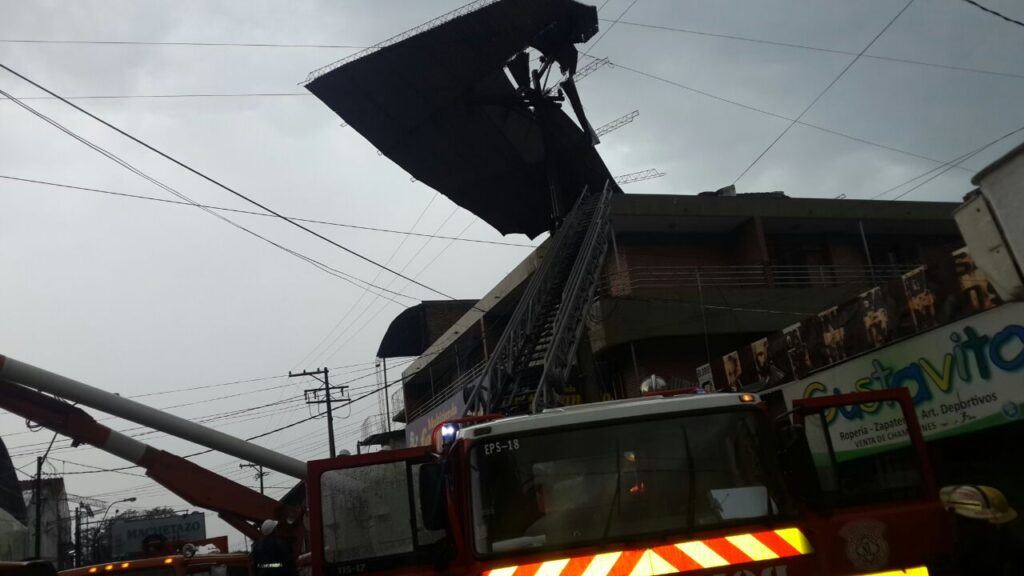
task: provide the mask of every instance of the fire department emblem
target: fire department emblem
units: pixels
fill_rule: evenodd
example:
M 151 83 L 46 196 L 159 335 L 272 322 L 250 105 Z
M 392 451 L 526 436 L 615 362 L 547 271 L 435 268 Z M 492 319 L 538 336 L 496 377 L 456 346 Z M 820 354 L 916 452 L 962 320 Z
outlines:
M 852 565 L 859 570 L 871 570 L 883 567 L 888 562 L 889 546 L 884 534 L 886 525 L 878 521 L 872 520 L 859 520 L 848 523 L 840 529 L 839 534 L 845 541 L 845 552 Z

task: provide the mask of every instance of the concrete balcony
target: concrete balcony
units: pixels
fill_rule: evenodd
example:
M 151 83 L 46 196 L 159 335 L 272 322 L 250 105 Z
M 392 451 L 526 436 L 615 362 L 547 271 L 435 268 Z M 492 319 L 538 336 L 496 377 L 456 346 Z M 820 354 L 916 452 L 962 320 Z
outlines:
M 918 265 L 876 266 L 765 266 L 722 266 L 632 267 L 606 274 L 599 284 L 589 323 L 592 349 L 597 352 L 625 343 L 658 337 L 765 333 L 783 328 L 835 304 L 914 269 Z

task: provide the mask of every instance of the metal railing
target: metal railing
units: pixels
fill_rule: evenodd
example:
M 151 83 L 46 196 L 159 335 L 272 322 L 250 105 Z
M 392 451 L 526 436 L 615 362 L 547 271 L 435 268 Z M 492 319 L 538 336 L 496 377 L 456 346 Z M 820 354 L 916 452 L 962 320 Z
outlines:
M 598 293 L 607 296 L 622 296 L 637 290 L 693 289 L 705 287 L 754 288 L 826 287 L 855 284 L 874 284 L 896 278 L 918 267 L 915 263 L 906 265 L 862 266 L 826 265 L 814 266 L 778 265 L 696 266 L 635 266 L 605 274 L 599 282 Z
M 567 249 L 581 231 L 581 227 L 586 220 L 582 206 L 589 193 L 584 189 L 569 212 L 561 227 L 548 241 L 549 245 L 542 261 L 531 277 L 521 297 L 477 382 L 475 382 L 464 412 L 468 413 L 475 410 L 490 411 L 491 405 L 504 391 L 508 379 L 515 376 L 517 364 L 522 358 L 522 353 L 530 343 L 530 330 L 536 327 L 537 321 L 547 311 L 543 309 L 543 297 L 554 289 L 558 270 L 573 255 Z
M 424 415 L 442 404 L 458 393 L 462 393 L 464 387 L 471 384 L 476 381 L 483 372 L 485 366 L 485 362 L 480 362 L 435 393 L 426 403 L 420 405 L 409 411 L 406 417 L 406 422 L 411 422 L 415 419 Z
M 575 358 L 585 319 L 595 292 L 601 266 L 607 251 L 610 235 L 610 222 L 611 192 L 610 183 L 606 183 L 598 199 L 585 236 L 563 291 L 562 300 L 552 333 L 552 338 L 544 362 L 544 369 L 532 403 L 532 412 L 545 407 L 553 398 L 549 386 L 561 387 L 567 379 Z
M 386 429 L 384 418 L 382 414 L 373 414 L 365 418 L 361 426 L 361 437 L 365 439 L 372 435 L 384 432 Z
M 390 409 L 391 413 L 390 417 L 393 418 L 404 409 L 404 393 L 401 385 L 398 385 L 396 390 L 391 393 L 390 400 Z

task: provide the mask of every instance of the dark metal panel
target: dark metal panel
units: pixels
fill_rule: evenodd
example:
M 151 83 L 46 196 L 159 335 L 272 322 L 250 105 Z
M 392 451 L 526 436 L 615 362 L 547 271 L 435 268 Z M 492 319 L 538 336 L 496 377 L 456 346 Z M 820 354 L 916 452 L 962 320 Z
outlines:
M 504 70 L 506 62 L 536 41 L 548 42 L 551 29 L 579 15 L 583 6 L 570 0 L 500 0 L 349 61 L 312 79 L 306 87 L 383 153 L 416 178 L 480 217 L 503 233 L 524 233 L 533 237 L 551 228 L 551 206 L 546 159 L 557 164 L 560 206 L 567 210 L 585 185 L 600 189 L 611 176 L 587 136 L 559 107 L 544 108 L 551 144 L 546 149 L 537 110 L 524 104 Z

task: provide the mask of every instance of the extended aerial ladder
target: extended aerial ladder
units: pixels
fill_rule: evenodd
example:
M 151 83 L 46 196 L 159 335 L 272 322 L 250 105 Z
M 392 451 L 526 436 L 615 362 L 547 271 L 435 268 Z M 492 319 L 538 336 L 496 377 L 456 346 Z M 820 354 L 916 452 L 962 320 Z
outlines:
M 517 414 L 537 411 L 555 404 L 572 368 L 587 312 L 596 287 L 598 274 L 606 252 L 610 231 L 609 215 L 611 196 L 611 182 L 601 192 L 583 193 L 553 236 L 543 262 L 531 278 L 481 376 L 472 386 L 466 412 Z
M 126 419 L 263 465 L 300 479 L 305 478 L 305 463 L 146 406 L 0 355 L 0 407 L 39 425 L 70 438 L 74 444 L 88 444 L 142 467 L 146 475 L 192 505 L 217 512 L 221 518 L 247 536 L 256 539 L 260 537 L 259 522 L 276 518 L 292 540 L 294 550 L 300 550 L 303 537 L 302 509 L 297 506 L 288 506 L 172 453 L 152 447 L 101 424 L 83 410 L 67 401 L 73 401 Z

